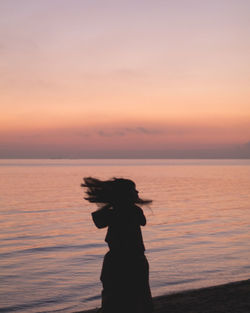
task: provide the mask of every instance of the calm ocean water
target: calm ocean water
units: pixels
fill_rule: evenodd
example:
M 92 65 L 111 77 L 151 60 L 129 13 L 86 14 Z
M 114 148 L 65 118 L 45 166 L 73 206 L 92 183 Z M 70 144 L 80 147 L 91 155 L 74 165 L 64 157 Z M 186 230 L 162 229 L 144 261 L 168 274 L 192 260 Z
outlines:
M 182 290 L 220 284 L 250 278 L 250 160 L 0 160 L 0 273 L 1 277 L 0 290 L 0 312 L 74 312 L 99 306 L 101 287 L 99 279 L 103 256 L 107 250 L 104 238 L 106 230 L 99 230 L 94 227 L 90 214 L 96 207 L 84 201 L 80 184 L 83 176 L 94 176 L 105 179 L 115 176 L 134 179 L 141 196 L 155 200 L 150 208 L 144 208 L 148 223 L 143 232 L 150 268 L 150 279 L 153 296 Z

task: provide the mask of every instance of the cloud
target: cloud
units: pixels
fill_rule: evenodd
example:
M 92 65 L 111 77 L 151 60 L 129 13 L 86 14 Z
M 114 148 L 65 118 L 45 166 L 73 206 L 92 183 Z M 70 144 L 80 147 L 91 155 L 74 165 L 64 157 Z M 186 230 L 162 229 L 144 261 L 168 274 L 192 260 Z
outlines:
M 245 148 L 250 149 L 250 141 L 246 143 L 244 145 Z
M 107 137 L 120 136 L 124 136 L 125 134 L 125 132 L 120 130 L 107 130 L 109 131 L 103 130 L 98 130 L 96 131 L 97 135 L 98 135 L 102 137 Z
M 108 130 L 98 130 L 97 129 L 96 134 L 103 137 L 124 136 L 129 134 L 133 134 L 152 135 L 156 135 L 162 133 L 163 133 L 163 131 L 158 129 L 152 129 L 139 126 L 140 127 L 127 127 L 114 129 Z
M 241 146 L 237 149 L 243 153 L 245 153 L 249 155 L 250 158 L 250 141 L 247 142 L 241 145 Z

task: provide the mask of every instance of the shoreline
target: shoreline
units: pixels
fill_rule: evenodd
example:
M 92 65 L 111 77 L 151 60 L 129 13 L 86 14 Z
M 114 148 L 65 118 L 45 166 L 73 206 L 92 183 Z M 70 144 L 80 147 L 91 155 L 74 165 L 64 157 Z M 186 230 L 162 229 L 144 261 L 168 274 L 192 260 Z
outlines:
M 153 298 L 154 302 L 154 313 L 204 313 L 250 313 L 250 279 L 246 280 L 240 281 L 215 286 L 179 292 L 160 296 Z M 90 310 L 74 312 L 77 313 L 97 313 L 98 308 Z

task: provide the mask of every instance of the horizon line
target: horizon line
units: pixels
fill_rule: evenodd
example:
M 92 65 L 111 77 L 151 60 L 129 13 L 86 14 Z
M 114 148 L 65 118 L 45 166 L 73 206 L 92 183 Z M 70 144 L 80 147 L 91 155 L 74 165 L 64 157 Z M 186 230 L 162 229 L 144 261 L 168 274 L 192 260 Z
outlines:
M 113 158 L 107 157 L 91 157 L 93 158 L 85 157 L 34 157 L 14 157 L 4 158 L 0 157 L 0 160 L 105 160 L 156 160 L 250 160 L 250 157 L 220 157 L 201 157 L 197 158 L 191 157 L 184 157 L 186 158 L 180 157 L 174 157 L 176 158 L 170 157 L 163 157 L 165 158 L 159 157 L 147 157 L 143 158 L 139 157 L 117 157 Z

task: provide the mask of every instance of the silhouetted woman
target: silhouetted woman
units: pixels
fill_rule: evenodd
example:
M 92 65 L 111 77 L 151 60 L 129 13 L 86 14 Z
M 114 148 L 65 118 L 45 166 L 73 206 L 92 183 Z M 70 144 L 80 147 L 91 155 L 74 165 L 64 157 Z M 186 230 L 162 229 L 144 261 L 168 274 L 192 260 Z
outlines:
M 101 279 L 103 287 L 102 296 L 102 313 L 150 313 L 153 311 L 152 298 L 149 285 L 149 267 L 148 262 L 144 254 L 145 248 L 143 242 L 140 226 L 146 225 L 146 219 L 141 208 L 135 204 L 147 204 L 153 202 L 150 200 L 144 200 L 139 198 L 135 183 L 131 180 L 119 178 L 103 181 L 90 177 L 84 179 L 82 186 L 87 188 L 86 192 L 88 196 L 85 199 L 92 203 L 103 204 L 100 209 L 92 213 L 92 217 L 95 224 L 98 228 L 108 227 L 107 234 L 105 240 L 108 244 L 110 250 L 104 257 L 103 265 L 101 275 Z

